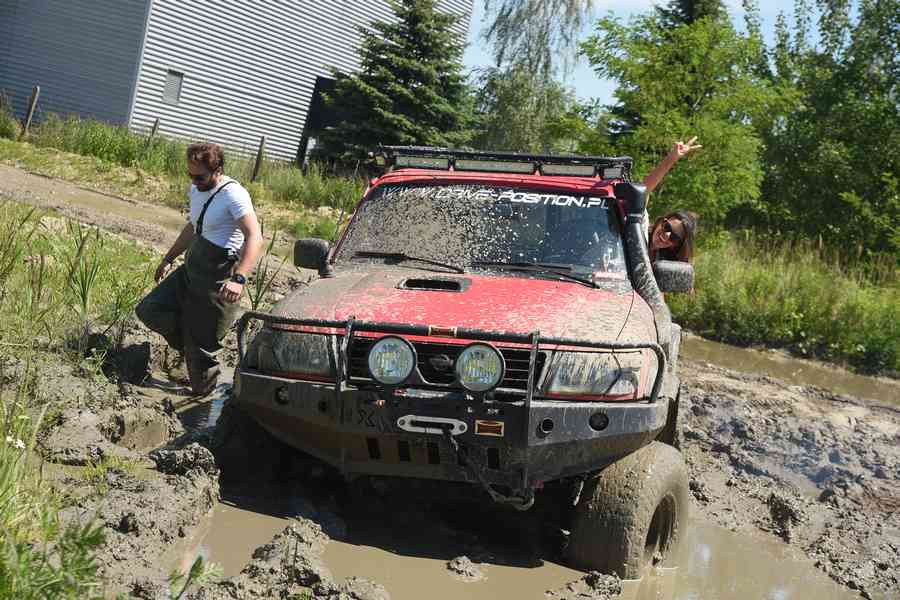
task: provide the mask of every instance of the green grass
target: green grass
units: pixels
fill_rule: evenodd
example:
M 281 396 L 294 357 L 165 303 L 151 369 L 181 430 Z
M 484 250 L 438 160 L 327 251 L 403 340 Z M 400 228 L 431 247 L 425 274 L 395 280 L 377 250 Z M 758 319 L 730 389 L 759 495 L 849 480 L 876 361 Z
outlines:
M 109 485 L 108 474 L 115 472 L 131 474 L 135 474 L 139 466 L 137 461 L 123 458 L 116 456 L 108 456 L 97 462 L 88 462 L 81 472 L 81 476 L 92 489 L 97 496 L 105 496 L 109 490 Z
M 789 243 L 755 238 L 751 236 L 722 234 L 708 239 L 695 260 L 696 286 L 695 295 L 673 295 L 667 298 L 677 320 L 684 326 L 706 337 L 736 344 L 782 347 L 804 356 L 845 363 L 863 372 L 900 372 L 900 282 L 893 262 L 842 265 L 835 255 L 807 242 Z
M 83 335 L 90 330 L 108 334 L 132 316 L 134 307 L 151 283 L 155 254 L 121 238 L 49 215 L 40 215 L 35 211 L 0 197 L 0 309 L 5 317 L 0 322 L 0 340 L 8 347 L 32 346 L 36 343 L 62 348 L 74 341 L 80 348 Z

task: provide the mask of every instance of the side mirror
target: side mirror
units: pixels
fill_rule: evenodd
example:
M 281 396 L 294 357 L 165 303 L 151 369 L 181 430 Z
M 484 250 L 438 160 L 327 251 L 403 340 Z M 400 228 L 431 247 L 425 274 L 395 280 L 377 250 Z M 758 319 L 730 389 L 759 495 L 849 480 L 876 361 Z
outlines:
M 301 268 L 310 269 L 318 271 L 321 276 L 326 277 L 331 276 L 331 268 L 327 261 L 330 249 L 330 245 L 328 241 L 317 238 L 305 238 L 295 242 L 294 249 L 294 265 Z
M 664 293 L 687 293 L 693 288 L 694 278 L 694 273 L 693 266 L 688 262 L 664 260 L 660 260 L 653 263 L 653 271 L 660 291 Z

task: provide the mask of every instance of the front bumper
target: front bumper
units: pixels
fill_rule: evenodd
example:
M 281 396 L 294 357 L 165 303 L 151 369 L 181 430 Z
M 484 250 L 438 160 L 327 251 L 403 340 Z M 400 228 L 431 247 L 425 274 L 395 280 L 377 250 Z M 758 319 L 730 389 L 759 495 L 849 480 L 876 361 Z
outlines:
M 323 460 L 347 474 L 361 474 L 414 477 L 479 483 L 459 453 L 470 458 L 489 483 L 520 491 L 535 488 L 544 482 L 597 470 L 654 439 L 666 423 L 668 402 L 617 403 L 533 401 L 529 411 L 522 402 L 473 402 L 460 393 L 440 393 L 404 389 L 402 393 L 351 389 L 335 394 L 335 385 L 292 380 L 241 369 L 236 374 L 236 404 L 279 440 Z M 457 450 L 442 429 L 461 423 L 450 436 L 456 441 Z
M 346 366 L 349 341 L 357 330 L 412 335 L 434 335 L 427 327 L 380 323 L 334 322 L 280 318 L 258 313 L 247 313 L 238 324 L 238 350 L 243 359 L 243 333 L 250 318 L 291 326 L 331 328 L 344 337 L 336 352 L 337 376 L 335 382 L 314 382 L 278 377 L 241 366 L 235 374 L 235 402 L 275 437 L 332 465 L 347 475 L 359 474 L 410 477 L 479 483 L 494 497 L 516 498 L 527 499 L 545 482 L 598 470 L 654 439 L 665 425 L 670 403 L 658 396 L 666 370 L 665 357 L 658 344 L 603 343 L 542 337 L 537 333 L 527 335 L 463 330 L 453 332 L 456 338 L 528 344 L 532 347 L 527 389 L 520 401 L 480 399 L 454 389 L 437 390 L 417 387 L 393 388 L 352 383 Z M 535 358 L 541 344 L 615 348 L 648 348 L 657 354 L 658 370 L 649 402 L 589 402 L 553 401 L 534 398 Z

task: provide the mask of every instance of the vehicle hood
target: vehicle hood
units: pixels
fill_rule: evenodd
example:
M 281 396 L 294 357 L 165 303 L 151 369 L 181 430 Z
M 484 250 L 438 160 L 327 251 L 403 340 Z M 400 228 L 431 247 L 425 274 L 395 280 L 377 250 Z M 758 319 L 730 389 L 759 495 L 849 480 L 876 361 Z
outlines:
M 352 318 L 365 321 L 479 329 L 491 331 L 528 334 L 538 330 L 543 336 L 604 341 L 658 341 L 651 311 L 642 298 L 621 282 L 617 284 L 619 291 L 588 287 L 575 282 L 520 276 L 442 273 L 405 268 L 340 270 L 334 277 L 315 280 L 294 292 L 276 305 L 272 312 L 277 316 L 302 319 L 345 320 Z M 409 279 L 430 288 L 432 281 L 459 282 L 460 291 L 442 291 L 430 289 L 403 289 Z

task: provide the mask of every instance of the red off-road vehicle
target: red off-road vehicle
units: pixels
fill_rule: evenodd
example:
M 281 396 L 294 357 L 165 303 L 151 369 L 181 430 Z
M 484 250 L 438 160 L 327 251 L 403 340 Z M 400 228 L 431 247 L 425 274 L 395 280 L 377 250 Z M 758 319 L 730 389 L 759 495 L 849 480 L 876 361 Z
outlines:
M 472 483 L 498 502 L 527 510 L 545 484 L 569 484 L 576 492 L 567 554 L 576 565 L 636 578 L 645 564 L 667 557 L 687 520 L 687 478 L 679 447 L 677 358 L 681 331 L 672 322 L 661 292 L 687 291 L 693 282 L 691 267 L 681 263 L 649 263 L 644 231 L 645 188 L 629 181 L 631 158 L 538 156 L 389 146 L 378 153 L 389 165 L 388 173 L 373 181 L 335 247 L 320 239 L 296 242 L 294 264 L 319 271 L 320 277 L 281 300 L 270 313 L 247 313 L 239 323 L 240 364 L 235 376 L 234 404 L 280 441 L 319 458 L 348 475 L 398 476 Z M 250 344 L 244 340 L 249 322 L 263 321 Z

